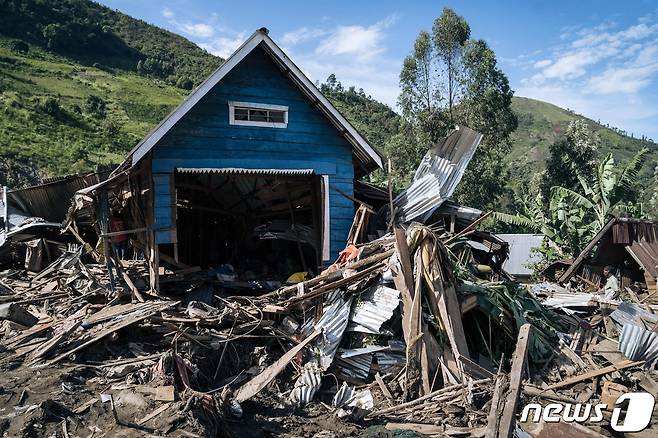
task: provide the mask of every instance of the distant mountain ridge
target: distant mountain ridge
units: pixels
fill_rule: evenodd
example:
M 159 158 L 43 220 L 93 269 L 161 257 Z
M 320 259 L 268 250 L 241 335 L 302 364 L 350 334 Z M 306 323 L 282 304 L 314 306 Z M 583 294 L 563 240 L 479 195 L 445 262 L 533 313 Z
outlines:
M 36 182 L 40 176 L 52 176 L 92 169 L 98 164 L 117 163 L 156 124 L 183 99 L 191 87 L 198 84 L 223 62 L 183 37 L 88 0 L 0 0 L 0 184 L 16 185 L 27 182 Z M 569 121 L 581 116 L 548 103 L 516 96 L 512 105 L 519 119 L 519 127 L 512 137 L 513 149 L 508 159 L 515 186 L 543 168 L 549 145 L 563 133 Z M 399 131 L 400 116 L 390 108 L 353 87 L 337 90 L 324 87 L 323 92 L 371 143 L 381 151 L 388 140 Z M 658 144 L 625 136 L 585 118 L 592 129 L 599 132 L 603 142 L 601 153 L 612 152 L 618 160 L 627 158 L 646 145 L 652 150 L 652 165 L 646 165 L 641 177 L 649 184 L 653 168 L 658 158 Z

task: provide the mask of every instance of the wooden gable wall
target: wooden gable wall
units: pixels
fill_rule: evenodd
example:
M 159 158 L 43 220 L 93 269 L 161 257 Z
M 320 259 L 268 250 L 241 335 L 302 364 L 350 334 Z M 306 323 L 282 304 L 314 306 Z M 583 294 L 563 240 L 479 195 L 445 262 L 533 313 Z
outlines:
M 157 143 L 152 152 L 152 165 L 155 199 L 155 229 L 158 243 L 172 243 L 175 237 L 172 231 L 175 227 L 174 212 L 173 174 L 176 168 L 189 167 L 230 167 L 268 169 L 313 169 L 317 175 L 329 175 L 330 197 L 330 238 L 331 260 L 344 248 L 354 212 L 353 202 L 338 191 L 353 196 L 354 165 L 352 159 L 352 147 L 322 113 L 309 102 L 301 92 L 280 70 L 261 48 L 256 48 L 235 67 L 188 113 Z M 282 105 L 289 107 L 287 128 L 238 126 L 229 124 L 228 101 L 236 101 Z

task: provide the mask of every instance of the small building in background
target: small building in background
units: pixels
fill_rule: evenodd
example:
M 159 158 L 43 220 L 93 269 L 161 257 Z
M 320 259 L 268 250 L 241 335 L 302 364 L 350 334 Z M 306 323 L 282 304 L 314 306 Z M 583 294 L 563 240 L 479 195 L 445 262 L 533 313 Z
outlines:
M 543 234 L 496 234 L 499 238 L 508 243 L 509 247 L 509 256 L 503 265 L 503 269 L 517 280 L 521 282 L 529 282 L 533 274 L 533 270 L 529 266 L 540 261 L 541 257 L 533 248 L 537 248 L 541 246 L 545 237 Z

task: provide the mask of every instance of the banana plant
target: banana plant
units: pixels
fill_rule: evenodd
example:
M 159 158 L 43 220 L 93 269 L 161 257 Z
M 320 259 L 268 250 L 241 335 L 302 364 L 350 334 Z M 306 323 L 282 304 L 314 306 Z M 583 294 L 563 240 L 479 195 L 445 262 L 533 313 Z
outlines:
M 496 212 L 493 215 L 495 219 L 532 230 L 543 234 L 553 241 L 565 255 L 575 255 L 592 239 L 614 214 L 628 210 L 628 199 L 632 193 L 640 170 L 648 153 L 648 149 L 644 148 L 637 153 L 624 167 L 621 171 L 616 171 L 615 161 L 611 153 L 596 165 L 596 171 L 590 180 L 584 177 L 572 163 L 568 163 L 576 174 L 579 182 L 578 190 L 557 186 L 551 187 L 551 195 L 547 206 L 538 192 L 531 202 L 522 202 L 519 214 L 511 214 Z

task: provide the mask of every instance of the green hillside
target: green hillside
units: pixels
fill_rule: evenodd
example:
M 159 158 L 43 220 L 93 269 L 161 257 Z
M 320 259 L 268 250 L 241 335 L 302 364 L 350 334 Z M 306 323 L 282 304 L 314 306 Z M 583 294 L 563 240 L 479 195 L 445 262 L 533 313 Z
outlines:
M 0 0 L 0 184 L 18 185 L 37 182 L 40 177 L 66 174 L 92 169 L 99 164 L 117 163 L 157 123 L 186 96 L 189 88 L 201 82 L 222 60 L 206 52 L 184 38 L 93 2 L 82 0 Z M 550 144 L 560 137 L 569 121 L 581 116 L 548 103 L 516 96 L 512 105 L 519 119 L 519 126 L 513 137 L 513 151 L 508 157 L 514 185 L 529 178 L 543 168 Z M 371 143 L 383 152 L 391 137 L 399 132 L 400 116 L 389 107 L 373 99 L 360 89 L 345 88 L 333 77 L 321 86 L 323 92 Z M 603 144 L 601 154 L 612 151 L 618 159 L 626 159 L 645 145 L 652 149 L 651 163 L 646 165 L 642 177 L 648 187 L 653 167 L 658 160 L 658 148 L 656 144 L 630 138 L 587 119 L 590 126 L 599 132 Z M 384 177 L 379 175 L 374 179 L 381 181 Z
M 559 138 L 564 132 L 569 122 L 578 118 L 584 119 L 592 130 L 598 132 L 601 139 L 601 145 L 600 156 L 612 152 L 615 159 L 624 162 L 645 146 L 652 150 L 648 162 L 644 167 L 641 177 L 649 186 L 653 172 L 653 168 L 658 161 L 658 145 L 648 141 L 629 137 L 607 127 L 601 125 L 590 119 L 546 102 L 522 97 L 513 97 L 513 109 L 518 118 L 519 125 L 516 131 L 512 136 L 513 148 L 508 160 L 515 182 L 522 181 L 543 169 L 548 155 L 548 146 Z

